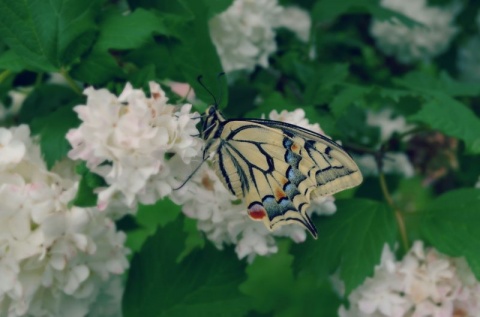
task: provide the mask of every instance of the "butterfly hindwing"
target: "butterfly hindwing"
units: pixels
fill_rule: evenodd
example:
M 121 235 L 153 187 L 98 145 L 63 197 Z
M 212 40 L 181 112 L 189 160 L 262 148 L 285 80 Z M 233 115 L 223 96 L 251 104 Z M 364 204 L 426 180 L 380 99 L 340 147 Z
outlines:
M 267 120 L 225 120 L 216 112 L 210 112 L 204 127 L 210 128 L 209 135 L 204 137 L 211 141 L 207 149 L 215 151 L 214 166 L 217 174 L 227 189 L 236 196 L 246 201 L 249 215 L 252 219 L 262 221 L 271 231 L 287 223 L 299 223 L 306 227 L 315 238 L 318 233 L 306 212 L 313 197 L 329 195 L 344 189 L 358 185 L 361 181 L 361 175 L 351 157 L 338 145 L 326 137 L 298 127 L 280 122 Z

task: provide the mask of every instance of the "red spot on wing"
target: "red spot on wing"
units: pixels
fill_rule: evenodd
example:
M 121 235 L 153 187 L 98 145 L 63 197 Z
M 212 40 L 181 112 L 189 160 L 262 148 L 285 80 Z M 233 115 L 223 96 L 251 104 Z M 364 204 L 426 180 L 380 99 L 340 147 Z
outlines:
M 254 220 L 260 220 L 264 218 L 267 214 L 265 209 L 262 205 L 258 203 L 254 203 L 249 207 L 248 212 L 249 216 Z
M 293 143 L 291 146 L 291 150 L 294 152 L 297 152 L 299 149 L 299 145 L 297 143 Z

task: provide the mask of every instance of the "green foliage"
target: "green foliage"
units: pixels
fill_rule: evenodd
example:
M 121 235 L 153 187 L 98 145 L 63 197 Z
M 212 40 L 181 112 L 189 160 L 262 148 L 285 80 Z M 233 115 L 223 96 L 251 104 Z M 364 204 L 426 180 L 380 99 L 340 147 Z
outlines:
M 439 92 L 437 96 L 430 101 L 423 105 L 419 112 L 409 117 L 411 120 L 418 121 L 428 124 L 432 128 L 443 132 L 448 135 L 459 138 L 465 142 L 467 149 L 470 153 L 476 154 L 480 154 L 480 120 L 468 107 L 444 94 Z
M 293 249 L 296 271 L 310 273 L 320 283 L 339 268 L 340 276 L 345 284 L 345 289 L 347 294 L 358 285 L 362 283 L 365 277 L 372 275 L 374 266 L 378 264 L 384 244 L 393 245 L 396 237 L 396 225 L 392 211 L 383 204 L 375 201 L 359 199 L 350 199 L 337 202 L 338 211 L 334 215 L 322 219 L 316 223 L 319 233 L 318 241 L 310 240 L 302 244 L 296 245 Z
M 81 1 L 70 0 L 43 2 L 34 0 L 18 2 L 6 1 L 0 1 L 0 34 L 2 41 L 10 47 L 16 55 L 20 56 L 25 68 L 43 71 L 57 71 L 71 63 L 89 48 L 96 35 L 96 26 L 94 22 L 94 17 L 100 6 L 102 1 L 94 0 Z
M 215 315 L 224 316 L 243 316 L 250 309 L 247 299 L 238 289 L 238 284 L 245 279 L 245 264 L 239 262 L 231 250 L 220 252 L 209 244 L 202 250 L 192 252 L 179 263 L 176 260 L 180 254 L 185 243 L 185 236 L 182 232 L 182 221 L 178 220 L 158 230 L 155 235 L 148 239 L 139 253 L 134 256 L 128 279 L 124 299 L 124 313 L 125 317 L 132 316 L 209 316 Z
M 371 21 L 396 19 L 409 28 L 423 27 L 421 23 L 381 6 L 375 0 L 281 0 L 282 4 L 302 7 L 310 14 L 313 22 L 309 41 L 305 43 L 288 30 L 275 29 L 277 50 L 269 57 L 269 67 L 258 67 L 251 72 L 237 71 L 221 77 L 222 64 L 209 32 L 209 20 L 232 4 L 234 0 L 152 0 L 100 1 L 90 0 L 18 1 L 0 0 L 0 111 L 1 125 L 7 127 L 23 124 L 29 125 L 49 169 L 65 158 L 70 148 L 65 133 L 81 124 L 73 107 L 86 102 L 80 90 L 91 85 L 119 93 L 127 82 L 147 91 L 149 81 L 163 83 L 174 81 L 189 83 L 196 93 L 195 109 L 201 112 L 215 99 L 197 80 L 200 75 L 205 87 L 212 92 L 226 116 L 232 118 L 258 118 L 274 111 L 303 109 L 310 123 L 318 123 L 333 140 L 341 142 L 354 159 L 379 158 L 387 166 L 392 152 L 404 153 L 415 170 L 415 177 L 409 178 L 397 174 L 379 175 L 375 165 L 360 187 L 337 194 L 336 214 L 314 218 L 319 234 L 318 239 L 295 244 L 290 239 L 274 238 L 279 248 L 277 254 L 256 257 L 252 263 L 238 259 L 229 245 L 220 250 L 212 246 L 202 231 L 198 230 L 197 221 L 184 216 L 180 207 L 167 198 L 150 205 L 139 205 L 137 214 L 117 220 L 117 228 L 127 233 L 126 245 L 132 252 L 126 292 L 123 299 L 123 316 L 335 316 L 350 292 L 373 274 L 385 244 L 398 247 L 395 251 L 400 259 L 414 241 L 420 239 L 447 255 L 465 258 L 480 281 L 480 230 L 480 191 L 474 188 L 480 173 L 480 85 L 462 79 L 457 65 L 462 45 L 479 32 L 475 22 L 480 4 L 466 1 L 457 18 L 458 35 L 446 52 L 431 61 L 402 64 L 378 48 L 369 30 Z M 96 207 L 98 189 L 105 186 L 105 179 L 90 171 L 84 163 L 77 162 L 78 191 L 70 206 Z M 412 129 L 382 139 L 381 128 L 368 123 L 369 114 L 387 109 L 412 124 Z M 333 290 L 329 277 L 337 271 L 345 286 L 346 294 L 340 295 Z M 19 102 L 11 90 L 26 95 L 26 100 Z M 58 75 L 64 79 L 65 85 L 54 84 Z M 166 87 L 171 102 L 179 99 Z M 430 4 L 449 4 L 448 0 L 434 0 Z M 429 136 L 436 142 L 422 143 Z M 393 122 L 383 129 L 395 129 Z
M 79 120 L 72 108 L 66 107 L 62 107 L 47 115 L 35 119 L 31 121 L 32 134 L 38 134 L 40 138 L 40 146 L 48 167 L 50 168 L 58 161 L 66 157 L 70 146 L 68 142 L 65 138 L 66 133 L 72 128 L 78 126 Z
M 96 205 L 97 201 L 97 196 L 94 189 L 101 187 L 105 185 L 103 178 L 93 173 L 87 168 L 85 163 L 81 163 L 76 166 L 76 172 L 81 178 L 79 183 L 79 187 L 75 197 L 70 203 L 73 205 L 80 207 L 91 207 Z
M 480 261 L 478 253 L 480 246 L 480 230 L 478 230 L 478 224 L 480 220 L 480 189 L 458 189 L 447 193 L 437 198 L 429 205 L 425 207 L 424 218 L 422 222 L 422 232 L 427 240 L 440 251 L 451 256 L 458 257 L 464 256 L 467 260 L 472 270 L 478 279 L 480 279 Z

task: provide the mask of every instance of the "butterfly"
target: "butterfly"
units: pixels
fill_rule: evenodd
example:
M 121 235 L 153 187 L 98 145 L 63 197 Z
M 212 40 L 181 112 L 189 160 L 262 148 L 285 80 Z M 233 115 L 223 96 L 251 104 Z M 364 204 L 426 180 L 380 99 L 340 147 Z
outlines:
M 225 119 L 215 106 L 210 106 L 207 110 L 203 121 L 202 136 L 206 143 L 202 156 L 205 161 L 213 151 L 213 165 L 216 173 L 226 188 L 238 198 L 246 201 L 248 214 L 251 219 L 263 222 L 270 231 L 287 224 L 294 223 L 304 226 L 316 239 L 317 230 L 306 212 L 312 199 L 321 196 L 327 196 L 362 183 L 362 176 L 356 164 L 341 146 L 325 136 L 294 125 L 278 121 L 259 119 Z

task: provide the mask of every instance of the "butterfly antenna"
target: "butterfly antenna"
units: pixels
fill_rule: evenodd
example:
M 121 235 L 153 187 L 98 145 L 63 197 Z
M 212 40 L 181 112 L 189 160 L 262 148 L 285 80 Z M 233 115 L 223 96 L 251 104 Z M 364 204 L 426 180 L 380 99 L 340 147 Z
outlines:
M 207 88 L 202 79 L 203 79 L 203 76 L 201 75 L 200 74 L 197 78 L 198 83 L 210 94 L 213 99 L 216 106 L 218 105 L 217 99 L 216 99 L 214 94 Z
M 200 168 L 205 162 L 208 158 L 208 156 L 204 158 L 203 159 L 202 161 L 194 170 L 186 179 L 179 187 L 171 189 L 174 190 L 178 190 L 182 188 L 198 171 Z
M 223 93 L 222 84 L 221 80 L 224 75 L 225 77 L 225 72 L 220 72 L 217 77 L 217 89 L 219 92 L 219 103 L 218 105 L 220 106 L 222 102 L 223 97 Z

